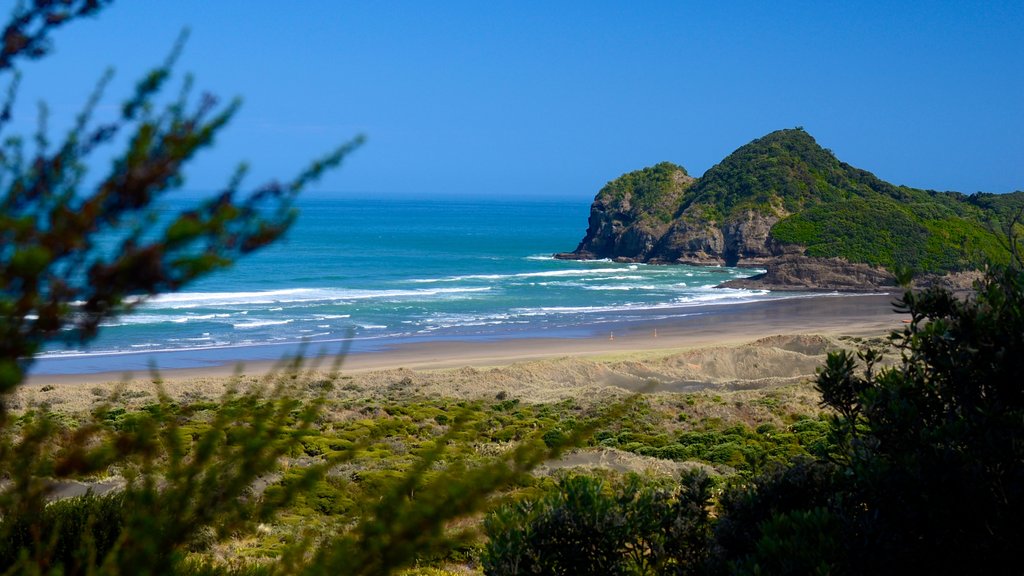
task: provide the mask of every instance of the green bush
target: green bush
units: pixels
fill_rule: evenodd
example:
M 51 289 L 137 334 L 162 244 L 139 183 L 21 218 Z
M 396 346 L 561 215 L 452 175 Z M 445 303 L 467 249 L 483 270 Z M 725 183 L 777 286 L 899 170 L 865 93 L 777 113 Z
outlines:
M 829 423 L 830 444 L 826 455 L 737 486 L 723 494 L 716 530 L 717 562 L 721 573 L 940 574 L 1003 573 L 1017 562 L 1020 542 L 1024 542 L 1024 449 L 1024 386 L 1020 377 L 1024 370 L 1024 274 L 1019 267 L 992 270 L 971 299 L 963 300 L 939 289 L 905 293 L 900 305 L 912 316 L 905 330 L 893 334 L 893 343 L 901 352 L 901 363 L 880 370 L 878 352 L 866 349 L 856 357 L 848 352 L 831 353 L 816 382 L 825 404 L 835 411 Z
M 712 481 L 705 475 L 696 471 L 687 475 L 679 485 L 671 487 L 632 476 L 620 484 L 610 485 L 599 479 L 587 476 L 567 476 L 553 490 L 537 500 L 526 500 L 500 507 L 485 518 L 485 530 L 489 538 L 482 559 L 485 574 L 492 576 L 530 573 L 596 575 L 635 574 L 687 574 L 702 567 L 709 551 L 710 523 L 708 508 Z
M 46 563 L 67 573 L 85 573 L 90 569 L 94 558 L 102 558 L 109 554 L 119 542 L 124 525 L 124 494 L 118 493 L 98 496 L 90 494 L 58 501 L 45 506 L 38 515 L 30 519 L 27 515 L 7 514 L 0 523 L 0 567 L 6 569 L 31 562 L 30 556 L 45 558 Z

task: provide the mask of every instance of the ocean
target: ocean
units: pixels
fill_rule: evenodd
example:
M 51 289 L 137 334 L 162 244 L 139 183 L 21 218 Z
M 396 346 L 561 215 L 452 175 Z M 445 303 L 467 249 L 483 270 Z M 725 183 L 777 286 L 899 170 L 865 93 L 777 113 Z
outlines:
M 378 350 L 395 344 L 432 340 L 485 340 L 546 336 L 569 338 L 590 336 L 607 324 L 704 313 L 712 306 L 793 296 L 781 293 L 713 288 L 723 281 L 759 273 L 754 269 L 626 264 L 603 261 L 564 261 L 552 259 L 551 253 L 573 250 L 584 234 L 590 205 L 584 201 L 324 199 L 300 201 L 300 216 L 284 240 L 188 287 L 185 291 L 157 296 L 127 315 L 103 323 L 99 337 L 85 345 L 47 347 L 31 371 L 34 375 L 146 369 L 152 362 L 162 368 L 196 367 L 250 359 L 275 359 L 304 345 L 306 350 L 328 350 L 347 344 L 354 351 Z M 168 212 L 188 207 L 189 201 L 167 201 Z

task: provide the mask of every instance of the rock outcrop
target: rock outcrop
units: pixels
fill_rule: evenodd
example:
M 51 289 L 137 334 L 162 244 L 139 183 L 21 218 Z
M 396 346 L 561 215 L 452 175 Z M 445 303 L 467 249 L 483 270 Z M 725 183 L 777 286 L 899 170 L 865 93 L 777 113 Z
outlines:
M 691 178 L 683 167 L 666 162 L 624 175 L 604 186 L 593 201 L 585 236 L 573 252 L 554 254 L 563 259 L 608 259 L 633 262 L 764 267 L 768 273 L 750 279 L 731 282 L 730 286 L 801 290 L 872 291 L 894 287 L 893 269 L 903 267 L 941 278 L 952 272 L 974 269 L 998 258 L 998 243 L 986 221 L 1000 218 L 1018 203 L 1024 206 L 1024 193 L 967 196 L 895 186 L 838 160 L 831 152 L 822 148 L 800 128 L 773 132 L 738 149 L 698 179 Z
M 656 263 L 673 263 L 725 265 L 729 266 L 762 264 L 784 253 L 784 248 L 770 238 L 771 227 L 781 218 L 775 214 L 765 214 L 752 210 L 745 210 L 735 215 L 721 226 L 686 212 L 668 228 L 647 260 Z
M 791 253 L 771 261 L 767 266 L 767 272 L 749 278 L 733 280 L 724 283 L 719 287 L 797 291 L 821 291 L 870 292 L 890 290 L 896 287 L 895 276 L 884 269 L 860 263 L 852 263 L 840 258 L 813 258 Z

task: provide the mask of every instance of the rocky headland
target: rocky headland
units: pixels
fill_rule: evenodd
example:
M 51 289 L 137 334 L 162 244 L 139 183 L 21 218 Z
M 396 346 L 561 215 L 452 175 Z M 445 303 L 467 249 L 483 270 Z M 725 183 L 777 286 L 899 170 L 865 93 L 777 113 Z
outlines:
M 880 291 L 896 288 L 896 270 L 909 270 L 925 284 L 940 284 L 958 289 L 969 288 L 970 272 L 1007 257 L 999 238 L 1000 225 L 1024 204 L 1024 193 L 967 195 L 896 186 L 838 160 L 832 152 L 820 147 L 808 133 L 801 128 L 775 131 L 740 148 L 696 179 L 681 166 L 665 162 L 624 175 L 601 188 L 592 204 L 586 234 L 574 251 L 554 255 L 561 259 L 611 259 L 622 262 L 737 266 L 766 268 L 767 273 L 726 283 L 722 286 L 781 290 Z

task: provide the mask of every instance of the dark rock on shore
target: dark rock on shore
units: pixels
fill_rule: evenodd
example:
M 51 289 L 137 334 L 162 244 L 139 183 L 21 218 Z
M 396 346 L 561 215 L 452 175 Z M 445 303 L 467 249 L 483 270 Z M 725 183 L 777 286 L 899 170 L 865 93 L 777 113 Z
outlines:
M 882 268 L 873 267 L 865 264 L 853 263 L 837 258 L 824 259 L 795 255 L 786 255 L 769 263 L 767 272 L 753 277 L 728 281 L 718 286 L 724 288 L 735 288 L 801 291 L 875 292 L 892 290 L 896 288 L 895 276 Z

